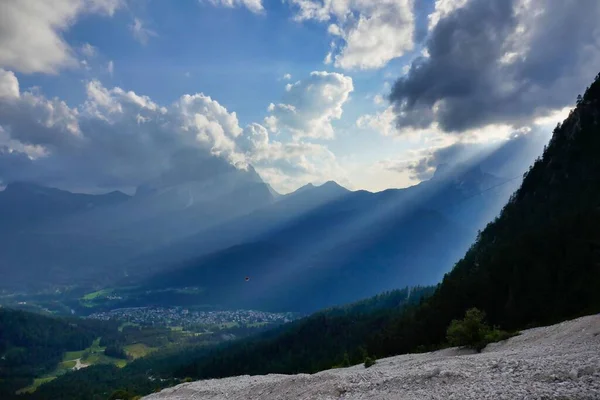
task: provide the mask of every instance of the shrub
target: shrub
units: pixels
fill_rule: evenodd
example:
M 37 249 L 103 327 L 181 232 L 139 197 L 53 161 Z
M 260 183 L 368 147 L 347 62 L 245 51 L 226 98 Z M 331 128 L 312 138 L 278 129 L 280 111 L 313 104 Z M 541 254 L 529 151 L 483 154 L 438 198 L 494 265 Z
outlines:
M 476 308 L 472 308 L 467 311 L 463 320 L 453 320 L 447 330 L 447 338 L 449 343 L 454 346 L 472 348 L 480 352 L 486 345 L 485 340 L 486 335 L 488 335 L 490 330 L 488 326 L 483 322 L 485 318 L 485 313 Z
M 370 357 L 366 357 L 364 363 L 364 367 L 367 368 L 371 367 L 371 366 L 375 365 L 376 361 L 372 358 Z
M 486 313 L 476 308 L 470 308 L 465 314 L 464 320 L 453 320 L 447 330 L 447 339 L 451 346 L 456 346 L 470 348 L 479 352 L 485 348 L 487 344 L 504 340 L 516 335 L 496 328 L 492 329 L 484 322 Z
M 497 329 L 499 328 L 495 328 L 491 330 L 486 334 L 484 339 L 487 344 L 492 343 L 503 341 L 515 336 L 516 336 L 516 333 L 512 333 L 501 330 Z
M 472 308 L 467 311 L 463 320 L 453 320 L 447 330 L 447 339 L 450 345 L 474 349 L 479 352 L 490 343 L 505 340 L 513 336 L 513 334 L 500 330 L 496 328 L 492 329 L 484 322 L 486 313 L 476 308 Z

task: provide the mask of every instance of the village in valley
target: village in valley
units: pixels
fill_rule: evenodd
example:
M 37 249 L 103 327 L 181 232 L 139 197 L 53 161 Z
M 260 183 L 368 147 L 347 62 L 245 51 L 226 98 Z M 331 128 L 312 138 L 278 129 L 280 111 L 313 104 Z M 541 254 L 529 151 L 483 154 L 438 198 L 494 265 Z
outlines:
M 294 313 L 273 313 L 251 310 L 219 311 L 204 311 L 181 307 L 136 307 L 134 308 L 122 308 L 91 314 L 86 318 L 101 320 L 113 320 L 140 325 L 152 326 L 179 327 L 185 328 L 195 326 L 221 326 L 225 327 L 242 326 L 257 326 L 287 323 L 299 317 Z

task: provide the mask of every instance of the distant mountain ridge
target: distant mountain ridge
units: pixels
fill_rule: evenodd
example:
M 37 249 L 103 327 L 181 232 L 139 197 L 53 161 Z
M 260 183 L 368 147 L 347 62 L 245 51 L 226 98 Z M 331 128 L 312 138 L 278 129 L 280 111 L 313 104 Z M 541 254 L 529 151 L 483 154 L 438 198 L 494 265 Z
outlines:
M 0 244 L 0 272 L 5 274 L 4 285 L 31 286 L 80 283 L 91 281 L 109 283 L 128 273 L 120 267 L 124 261 L 214 225 L 245 214 L 272 203 L 275 197 L 253 168 L 238 170 L 224 160 L 210 160 L 211 173 L 196 173 L 197 168 L 192 168 L 185 179 L 176 179 L 168 175 L 143 187 L 132 197 L 113 193 L 101 196 L 83 195 L 26 184 L 10 184 L 0 195 L 1 213 L 23 218 L 13 218 L 11 224 L 3 224 L 6 237 Z M 42 211 L 39 217 L 31 218 L 37 214 L 37 209 Z
M 320 185 L 314 185 L 313 183 L 309 183 L 284 196 L 286 197 L 290 197 L 298 195 L 302 193 L 309 192 L 319 192 L 320 196 L 326 193 L 333 194 L 345 194 L 351 192 L 334 181 L 328 181 Z
M 81 194 L 73 193 L 63 190 L 41 186 L 37 184 L 26 182 L 11 182 L 0 194 L 0 230 L 18 229 L 22 227 L 38 223 L 46 219 L 61 217 L 92 209 L 126 202 L 130 197 L 122 192 L 116 191 L 99 195 Z
M 509 186 L 494 187 L 505 181 L 474 167 L 459 167 L 413 187 L 373 193 L 362 191 L 353 192 L 332 181 L 317 186 L 309 184 L 289 194 L 279 195 L 250 167 L 240 170 L 222 161 L 209 160 L 208 172 L 197 173 L 196 160 L 183 159 L 176 174 L 168 174 L 140 186 L 133 197 L 113 193 L 98 197 L 97 205 L 17 228 L 20 235 L 10 235 L 0 246 L 0 264 L 6 268 L 6 283 L 18 286 L 37 287 L 46 284 L 92 284 L 96 287 L 115 284 L 136 285 L 142 281 L 156 289 L 194 285 L 211 288 L 204 300 L 234 307 L 249 302 L 260 308 L 310 310 L 351 301 L 402 285 L 434 283 L 456 261 L 480 228 L 497 213 L 512 191 Z M 252 285 L 241 285 L 234 276 L 256 275 Z M 228 271 L 232 281 L 228 283 L 220 278 L 223 271 Z M 59 191 L 74 198 L 96 198 Z M 304 292 L 310 293 L 310 301 L 303 301 Z M 152 299 L 141 297 L 137 305 Z M 189 277 L 185 277 L 185 268 L 191 268 Z M 9 265 L 22 265 L 20 269 L 11 269 Z
M 212 252 L 210 246 L 202 248 L 203 234 L 178 245 L 165 256 L 156 253 L 151 259 L 160 263 L 185 255 L 167 268 L 158 266 L 155 270 L 157 274 L 141 285 L 154 290 L 195 286 L 203 288 L 203 295 L 197 301 L 232 307 L 246 306 L 274 310 L 312 311 L 320 308 L 352 301 L 403 285 L 434 284 L 464 252 L 487 217 L 498 212 L 501 203 L 507 200 L 512 190 L 507 181 L 481 171 L 478 167 L 459 169 L 454 174 L 424 182 L 411 188 L 372 193 L 364 191 L 351 192 L 332 181 L 320 186 L 307 185 L 281 198 L 271 207 L 259 210 L 234 221 L 231 227 L 219 227 L 212 237 L 215 241 L 220 234 L 231 242 Z M 252 227 L 251 231 L 238 229 L 240 225 Z M 241 277 L 249 276 L 253 279 L 247 284 Z M 462 217 L 469 212 L 471 218 L 465 221 Z

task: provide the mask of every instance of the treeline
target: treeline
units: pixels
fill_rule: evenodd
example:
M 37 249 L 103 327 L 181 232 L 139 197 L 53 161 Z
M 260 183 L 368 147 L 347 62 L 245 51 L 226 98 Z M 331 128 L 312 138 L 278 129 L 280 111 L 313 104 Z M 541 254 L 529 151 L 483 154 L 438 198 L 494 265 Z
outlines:
M 0 398 L 6 398 L 17 390 L 30 384 L 34 378 L 42 375 L 55 368 L 62 359 L 64 352 L 82 350 L 90 346 L 95 338 L 113 329 L 117 330 L 116 326 L 95 321 L 83 320 L 72 318 L 56 318 L 22 311 L 0 308 Z
M 121 359 L 128 359 L 128 357 L 123 347 L 120 345 L 112 344 L 114 345 L 109 345 L 105 348 L 104 353 L 105 356 Z
M 119 330 L 112 331 L 101 338 L 100 342 L 100 346 L 123 346 L 134 343 L 141 343 L 151 347 L 162 347 L 178 341 L 181 335 L 180 332 L 174 331 L 167 327 L 141 326 L 137 326 L 125 325 Z

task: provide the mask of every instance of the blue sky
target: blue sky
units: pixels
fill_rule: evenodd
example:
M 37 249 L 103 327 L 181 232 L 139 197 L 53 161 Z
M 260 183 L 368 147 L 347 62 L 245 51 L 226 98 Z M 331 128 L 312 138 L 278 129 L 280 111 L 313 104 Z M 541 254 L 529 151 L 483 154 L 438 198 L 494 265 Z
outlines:
M 242 168 L 250 164 L 276 189 L 285 193 L 309 182 L 337 181 L 353 189 L 380 190 L 414 184 L 434 173 L 437 151 L 453 146 L 496 147 L 516 136 L 549 129 L 566 114 L 575 97 L 597 73 L 593 61 L 599 59 L 598 42 L 585 36 L 599 30 L 585 15 L 598 16 L 597 2 L 584 1 L 575 12 L 560 12 L 566 3 L 553 0 L 421 0 L 171 0 L 6 0 L 0 7 L 5 22 L 0 30 L 0 108 L 0 182 L 26 178 L 57 186 L 102 190 L 111 187 L 130 188 L 152 178 L 147 165 L 157 175 L 169 168 L 169 159 L 182 147 L 191 147 L 223 157 Z M 541 42 L 550 25 L 558 36 L 577 19 L 582 34 L 569 30 L 555 46 L 574 59 L 540 72 L 544 63 L 558 62 L 561 53 L 551 51 Z M 526 74 L 534 65 L 546 80 L 537 82 Z M 486 106 L 489 96 L 495 103 Z

